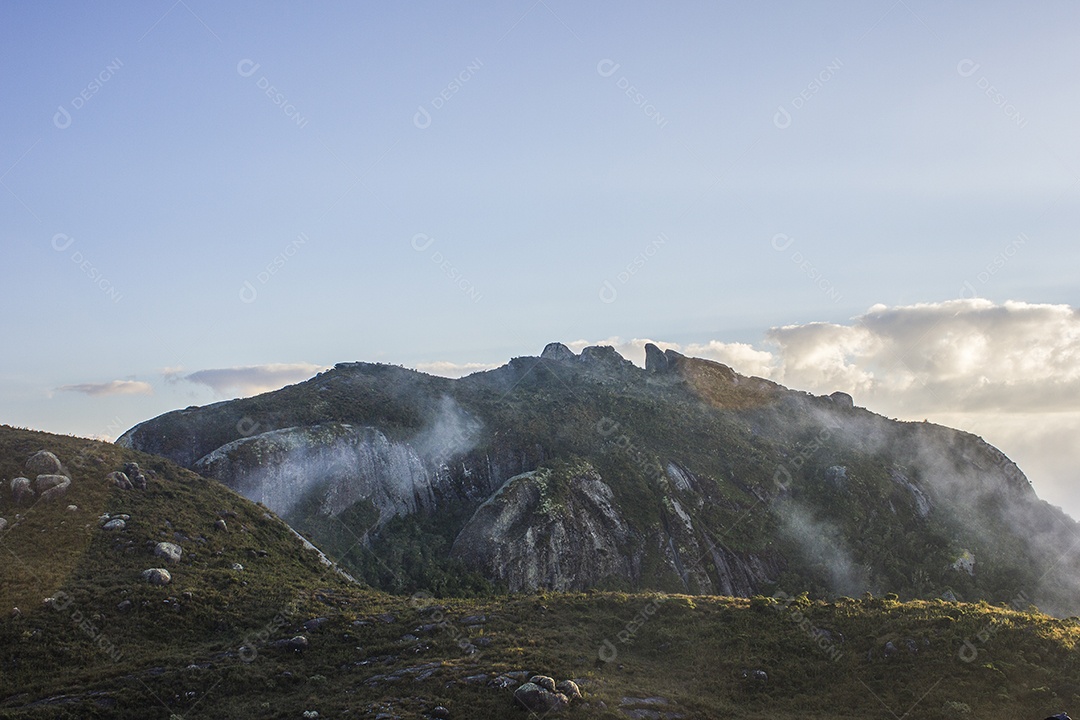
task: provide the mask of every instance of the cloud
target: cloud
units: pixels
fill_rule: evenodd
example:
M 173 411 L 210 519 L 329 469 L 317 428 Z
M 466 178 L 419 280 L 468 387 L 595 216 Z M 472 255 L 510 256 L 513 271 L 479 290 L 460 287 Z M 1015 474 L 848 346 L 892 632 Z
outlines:
M 610 338 L 600 343 L 611 345 L 634 363 L 644 364 L 644 345 L 649 342 L 690 355 L 719 361 L 744 374 L 765 377 L 796 389 L 824 394 L 843 389 L 873 409 L 905 416 L 929 412 L 1071 412 L 1080 408 L 1080 312 L 1068 306 L 1014 302 L 999 304 L 980 299 L 965 299 L 894 307 L 876 305 L 846 324 L 820 322 L 771 328 L 758 346 L 716 340 L 684 345 L 652 340 Z M 592 343 L 582 340 L 569 344 L 576 351 Z
M 206 386 L 223 396 L 243 397 L 279 389 L 287 385 L 304 381 L 327 367 L 305 363 L 293 364 L 271 364 L 202 370 L 181 376 L 177 368 L 168 368 L 162 372 L 167 381 L 174 382 L 178 379 Z
M 56 388 L 56 392 L 75 392 L 97 397 L 120 395 L 153 395 L 153 389 L 150 384 L 142 381 L 120 380 L 115 380 L 107 383 L 88 383 L 67 385 Z
M 490 370 L 496 368 L 499 364 L 487 363 L 456 363 L 445 361 L 434 361 L 436 362 L 419 363 L 415 364 L 415 369 L 421 372 L 444 377 L 457 378 L 476 372 Z

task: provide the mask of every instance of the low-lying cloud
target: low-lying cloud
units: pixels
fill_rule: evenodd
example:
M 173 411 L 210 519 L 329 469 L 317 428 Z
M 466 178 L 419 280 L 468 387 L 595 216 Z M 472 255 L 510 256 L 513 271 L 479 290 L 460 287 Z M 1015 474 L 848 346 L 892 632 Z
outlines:
M 235 397 L 245 397 L 279 389 L 285 386 L 306 380 L 327 367 L 306 363 L 295 363 L 291 364 L 271 364 L 200 370 L 189 374 L 183 374 L 176 369 L 168 369 L 162 372 L 168 382 L 175 382 L 181 380 L 205 386 L 222 396 Z
M 74 392 L 96 397 L 124 395 L 153 395 L 153 388 L 149 383 L 129 380 L 116 380 L 106 383 L 87 383 L 67 385 L 56 388 L 56 392 Z

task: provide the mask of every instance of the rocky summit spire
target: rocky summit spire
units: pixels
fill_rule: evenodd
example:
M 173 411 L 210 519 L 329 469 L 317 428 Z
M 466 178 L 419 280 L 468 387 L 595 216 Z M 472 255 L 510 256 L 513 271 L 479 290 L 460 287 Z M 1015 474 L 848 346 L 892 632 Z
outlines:
M 669 367 L 669 359 L 659 347 L 651 343 L 645 344 L 645 355 L 646 353 L 645 363 L 646 371 L 655 373 L 666 371 Z
M 553 342 L 546 345 L 541 355 L 542 358 L 561 362 L 570 362 L 575 360 L 577 356 L 564 344 L 557 342 Z

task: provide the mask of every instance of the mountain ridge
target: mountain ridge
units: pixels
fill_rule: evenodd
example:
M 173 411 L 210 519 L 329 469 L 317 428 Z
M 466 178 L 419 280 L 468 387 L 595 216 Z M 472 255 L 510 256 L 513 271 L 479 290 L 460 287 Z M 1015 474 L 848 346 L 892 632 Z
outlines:
M 459 592 L 450 575 L 466 579 L 472 593 L 488 583 L 514 590 L 602 588 L 744 595 L 808 589 L 818 597 L 896 591 L 905 597 L 957 596 L 971 600 L 1012 598 L 1021 588 L 1058 613 L 1076 609 L 1076 561 L 1061 540 L 1077 523 L 1039 499 L 1020 469 L 1003 454 L 974 435 L 932 424 L 894 421 L 859 407 L 844 393 L 818 397 L 735 372 L 723 364 L 647 347 L 645 368 L 636 367 L 608 346 L 588 347 L 578 354 L 554 342 L 539 355 L 514 358 L 502 366 L 454 380 L 383 364 L 343 363 L 303 383 L 264 395 L 165 414 L 131 429 L 118 442 L 163 455 L 241 489 L 291 483 L 299 501 L 274 509 L 311 536 L 361 579 L 386 590 Z M 340 432 L 369 434 L 384 450 L 332 442 L 328 451 L 307 436 L 330 423 Z M 609 503 L 557 502 L 540 495 L 554 477 L 552 488 L 589 488 L 613 500 Z M 301 450 L 283 459 L 261 461 L 273 439 L 286 436 Z M 528 546 L 504 573 L 499 547 L 523 543 Z M 520 477 L 496 514 L 488 501 L 512 478 Z M 966 554 L 975 557 L 972 573 L 953 567 Z M 383 497 L 389 489 L 401 495 L 393 511 Z M 200 462 L 217 452 L 215 468 Z

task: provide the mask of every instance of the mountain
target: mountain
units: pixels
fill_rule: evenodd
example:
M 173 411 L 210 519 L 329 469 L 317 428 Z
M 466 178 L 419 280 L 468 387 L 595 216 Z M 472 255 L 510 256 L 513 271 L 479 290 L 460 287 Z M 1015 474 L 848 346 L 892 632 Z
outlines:
M 364 588 L 329 565 L 274 514 L 221 485 L 163 459 L 104 443 L 0 426 L 0 717 L 150 719 L 359 717 L 388 719 L 573 717 L 630 720 L 637 718 L 853 718 L 888 714 L 932 718 L 1040 718 L 1080 704 L 1077 646 L 1080 620 L 1050 618 L 1014 599 L 1012 606 L 864 597 L 824 602 L 804 595 L 740 598 L 678 594 L 601 592 L 492 595 L 476 599 L 387 594 Z M 576 683 L 584 695 L 561 712 L 523 711 L 516 698 L 563 702 L 528 682 L 535 674 Z M 596 480 L 571 469 L 566 476 L 594 485 Z
M 554 342 L 538 357 L 517 357 L 502 367 L 453 380 L 382 364 L 346 363 L 299 384 L 259 396 L 171 412 L 128 430 L 118 444 L 165 457 L 264 504 L 310 537 L 355 576 L 377 589 L 465 596 L 507 591 L 606 589 L 739 596 L 809 593 L 818 599 L 893 592 L 906 599 L 942 597 L 1001 603 L 1021 596 L 1060 616 L 1080 612 L 1076 521 L 1038 498 L 1024 475 L 1004 454 L 973 435 L 932 424 L 897 422 L 859 407 L 843 392 L 818 397 L 735 372 L 721 364 L 647 346 L 645 368 L 636 367 L 607 346 L 587 347 L 577 354 Z

